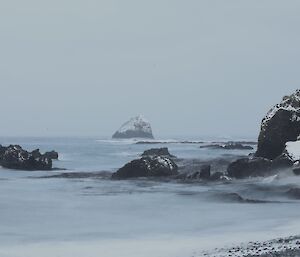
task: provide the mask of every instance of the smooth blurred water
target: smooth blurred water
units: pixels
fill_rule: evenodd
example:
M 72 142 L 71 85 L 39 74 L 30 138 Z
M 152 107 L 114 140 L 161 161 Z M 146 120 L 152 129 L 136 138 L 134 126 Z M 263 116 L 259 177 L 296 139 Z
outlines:
M 96 178 L 71 179 L 57 178 L 38 178 L 44 175 L 58 173 L 63 171 L 40 171 L 32 172 L 9 170 L 0 168 L 0 256 L 73 256 L 81 256 L 85 253 L 89 256 L 120 256 L 120 252 L 113 248 L 121 249 L 122 256 L 165 256 L 174 256 L 184 248 L 184 253 L 191 257 L 193 252 L 212 245 L 220 245 L 230 242 L 251 240 L 257 238 L 269 238 L 299 232 L 299 203 L 273 194 L 253 190 L 253 186 L 271 186 L 279 189 L 292 183 L 297 185 L 300 181 L 287 177 L 280 180 L 269 179 L 238 182 L 205 184 L 201 183 L 186 183 L 154 181 L 142 179 L 123 181 Z M 230 151 L 207 149 L 200 149 L 198 144 L 137 145 L 134 141 L 114 141 L 89 138 L 1 138 L 2 145 L 19 144 L 30 150 L 39 148 L 43 151 L 54 149 L 60 153 L 60 160 L 53 163 L 55 167 L 66 168 L 68 172 L 114 171 L 129 161 L 137 157 L 146 149 L 154 147 L 167 146 L 171 153 L 181 158 L 195 158 L 203 160 L 211 159 L 228 155 L 247 155 L 250 151 Z M 242 203 L 219 200 L 209 196 L 237 192 L 245 197 L 277 201 L 266 203 Z M 134 247 L 141 248 L 138 252 Z

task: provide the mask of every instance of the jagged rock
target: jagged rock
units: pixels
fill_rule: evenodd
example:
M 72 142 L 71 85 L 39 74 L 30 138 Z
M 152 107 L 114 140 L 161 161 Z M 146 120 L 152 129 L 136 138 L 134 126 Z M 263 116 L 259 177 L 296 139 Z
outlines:
M 40 154 L 38 150 L 34 150 L 33 152 L 29 152 L 23 149 L 22 148 L 21 146 L 17 145 L 11 145 L 7 147 L 6 147 L 4 152 L 1 154 L 0 161 L 1 166 L 2 166 L 9 169 L 32 170 L 51 170 L 52 168 L 52 160 L 47 157 Z
M 58 152 L 57 152 L 53 150 L 49 152 L 46 152 L 44 155 L 44 156 L 53 160 L 58 160 L 59 156 Z
M 36 149 L 31 152 L 31 153 L 34 159 L 35 157 L 35 159 L 38 158 L 39 158 L 43 155 L 41 154 L 39 149 Z
M 59 153 L 53 150 L 48 152 L 46 152 L 43 154 L 40 153 L 40 149 L 36 149 L 31 152 L 31 153 L 34 159 L 35 157 L 35 159 L 43 157 L 48 158 L 52 160 L 58 160 L 59 155 L 57 154 Z M 1 149 L 0 151 L 1 153 Z
M 165 148 L 154 148 L 144 151 L 145 152 L 141 155 L 144 156 L 163 156 L 171 158 L 175 158 L 175 156 L 170 154 L 168 148 L 164 147 Z
M 289 96 L 285 96 L 282 101 L 271 109 L 266 116 L 262 121 L 260 134 L 258 140 L 258 148 L 256 153 L 256 157 L 261 157 L 270 159 L 274 159 L 282 154 L 288 141 L 296 141 L 298 136 L 300 135 L 300 90 L 297 90 L 295 93 Z
M 255 158 L 243 158 L 233 162 L 228 166 L 227 172 L 230 177 L 239 178 L 239 179 L 243 178 L 260 176 L 264 176 L 270 173 L 271 169 L 272 161 L 271 161 L 267 159 L 258 157 L 253 157 Z
M 147 138 L 154 139 L 151 126 L 149 122 L 144 118 L 140 115 L 131 119 L 127 122 L 121 126 L 121 128 L 117 131 L 116 131 L 112 137 L 113 138 L 118 139 L 139 138 Z
M 124 179 L 138 177 L 156 177 L 178 175 L 178 168 L 174 161 L 169 158 L 160 156 L 147 156 L 140 159 L 134 160 L 128 163 L 112 175 L 112 178 L 117 179 Z

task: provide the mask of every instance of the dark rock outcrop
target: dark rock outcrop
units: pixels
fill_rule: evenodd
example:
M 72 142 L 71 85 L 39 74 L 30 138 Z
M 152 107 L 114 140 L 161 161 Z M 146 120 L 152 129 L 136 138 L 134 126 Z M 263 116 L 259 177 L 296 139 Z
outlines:
M 154 148 L 147 150 L 143 152 L 142 156 L 162 156 L 171 158 L 175 158 L 175 156 L 170 154 L 168 148 L 164 147 L 165 148 Z
M 112 179 L 124 179 L 142 177 L 155 177 L 172 176 L 178 174 L 178 168 L 174 161 L 169 158 L 161 156 L 147 156 L 140 159 L 134 160 L 128 163 L 112 175 Z
M 243 158 L 236 161 L 235 161 L 228 166 L 227 172 L 230 177 L 238 178 L 238 179 L 250 177 L 263 176 L 270 174 L 271 169 L 272 161 L 271 161 L 267 159 L 258 157 L 253 157 L 255 158 Z
M 113 134 L 112 138 L 117 139 L 141 138 L 145 138 L 154 139 L 151 126 L 149 122 L 144 118 L 140 115 L 131 119 L 127 122 L 121 126 L 121 128 Z
M 258 140 L 258 148 L 255 157 L 261 157 L 270 159 L 274 159 L 282 154 L 285 148 L 285 144 L 289 141 L 296 141 L 298 136 L 300 135 L 300 90 L 297 90 L 295 93 L 289 96 L 285 96 L 280 104 L 278 104 L 271 109 L 266 116 L 262 121 L 260 134 Z
M 51 170 L 52 168 L 52 159 L 45 156 L 40 153 L 39 150 L 35 150 L 31 152 L 24 150 L 21 146 L 17 145 L 11 145 L 7 147 L 1 147 L 0 164 L 2 166 L 9 169 L 30 170 Z
M 230 177 L 238 178 L 238 179 L 251 177 L 266 176 L 278 173 L 281 170 L 287 169 L 292 167 L 294 163 L 292 159 L 286 154 L 283 154 L 278 157 L 272 161 L 268 159 L 259 157 L 248 157 L 240 159 L 231 163 L 227 168 L 227 172 Z

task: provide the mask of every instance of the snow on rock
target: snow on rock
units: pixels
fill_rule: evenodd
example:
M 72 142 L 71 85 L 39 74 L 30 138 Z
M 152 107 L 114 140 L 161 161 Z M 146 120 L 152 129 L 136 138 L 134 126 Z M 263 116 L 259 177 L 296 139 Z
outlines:
M 256 154 L 257 157 L 261 157 L 270 159 L 274 159 L 282 154 L 285 148 L 285 144 L 289 141 L 296 141 L 300 133 L 300 90 L 298 90 L 289 96 L 285 96 L 280 103 L 274 106 L 267 114 L 262 121 L 261 125 L 261 129 L 258 141 L 258 148 Z
M 17 145 L 11 145 L 7 147 L 0 145 L 0 165 L 4 167 L 9 169 L 28 170 L 52 170 L 52 159 L 50 156 L 40 153 L 39 148 L 31 152 L 24 150 L 21 146 Z
M 294 160 L 292 161 L 299 161 L 300 159 L 300 141 L 296 141 L 292 142 L 287 142 L 286 145 L 286 151 L 289 156 Z
M 297 114 L 300 110 L 300 90 L 296 90 L 296 92 L 289 96 L 284 96 L 281 102 L 273 107 L 267 114 L 264 118 L 262 122 L 262 129 L 266 129 L 267 126 L 269 121 L 272 119 L 279 110 L 284 110 L 293 112 L 292 118 L 292 122 L 294 120 L 299 120 L 300 118 Z
M 157 177 L 177 175 L 178 173 L 178 167 L 174 161 L 167 157 L 159 156 L 149 156 L 134 160 L 128 163 L 112 175 L 112 178 L 117 179 L 122 179 L 138 177 Z
M 128 121 L 122 125 L 120 129 L 114 133 L 113 138 L 118 138 L 122 139 L 122 138 L 126 139 L 127 138 L 148 138 L 152 139 L 154 138 L 152 132 L 152 130 L 150 122 L 146 120 L 143 116 L 139 115 L 139 116 L 132 118 Z

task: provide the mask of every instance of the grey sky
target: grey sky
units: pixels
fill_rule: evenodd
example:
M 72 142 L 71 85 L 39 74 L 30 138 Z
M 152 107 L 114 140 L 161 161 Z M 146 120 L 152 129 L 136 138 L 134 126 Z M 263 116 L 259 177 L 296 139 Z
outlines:
M 256 0 L 246 1 L 158 0 L 145 1 L 137 0 L 80 0 L 53 0 L 49 1 L 33 0 L 8 0 L 0 3 L 0 60 L 1 118 L 0 135 L 29 135 L 43 136 L 66 135 L 109 136 L 132 115 L 143 114 L 151 121 L 156 136 L 188 135 L 193 136 L 208 135 L 255 136 L 258 132 L 260 120 L 269 108 L 300 85 L 300 14 L 300 1 Z

